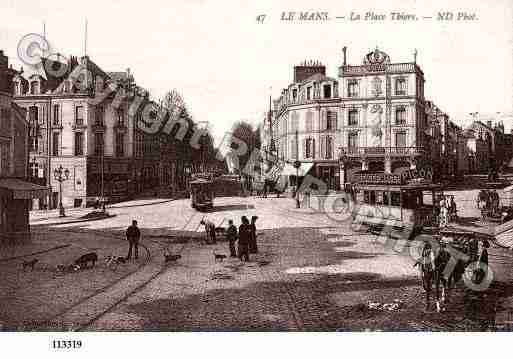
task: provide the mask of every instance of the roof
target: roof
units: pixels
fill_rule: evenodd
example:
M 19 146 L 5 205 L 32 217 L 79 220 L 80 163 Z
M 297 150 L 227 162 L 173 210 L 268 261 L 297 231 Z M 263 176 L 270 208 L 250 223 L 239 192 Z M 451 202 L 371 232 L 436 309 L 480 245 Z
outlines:
M 315 81 L 337 81 L 335 78 L 329 77 L 320 73 L 316 73 L 301 82 L 301 83 L 305 83 Z
M 107 72 L 107 74 L 112 80 L 117 81 L 126 81 L 128 78 L 127 73 L 122 71 L 118 71 L 116 72 Z
M 0 178 L 0 192 L 5 192 L 11 195 L 13 199 L 29 199 L 38 198 L 49 194 L 49 188 L 24 181 L 20 179 L 14 178 Z

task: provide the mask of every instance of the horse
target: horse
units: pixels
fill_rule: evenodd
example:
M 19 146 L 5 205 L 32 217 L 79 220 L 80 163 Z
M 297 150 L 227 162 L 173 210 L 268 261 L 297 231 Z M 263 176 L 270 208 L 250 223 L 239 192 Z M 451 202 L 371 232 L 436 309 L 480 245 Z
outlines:
M 429 307 L 431 294 L 434 283 L 435 290 L 436 306 L 437 312 L 445 311 L 444 304 L 451 288 L 461 279 L 465 271 L 465 262 L 458 260 L 454 269 L 449 273 L 445 273 L 445 269 L 450 260 L 451 256 L 444 243 L 440 243 L 438 251 L 434 250 L 429 242 L 424 246 L 420 260 L 416 262 L 414 266 L 420 265 L 421 274 L 423 287 L 426 293 L 426 311 Z
M 478 197 L 476 201 L 477 203 L 477 208 L 480 209 L 486 208 L 489 207 L 489 200 L 490 202 L 489 196 L 490 198 L 488 191 L 486 190 L 480 190 L 478 194 Z

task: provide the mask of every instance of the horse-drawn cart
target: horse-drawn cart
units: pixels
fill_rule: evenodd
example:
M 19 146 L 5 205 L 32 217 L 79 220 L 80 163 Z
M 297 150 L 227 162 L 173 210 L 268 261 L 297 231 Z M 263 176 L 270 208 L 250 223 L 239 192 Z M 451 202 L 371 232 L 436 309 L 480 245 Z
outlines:
M 486 249 L 489 245 L 490 238 L 487 234 L 449 229 L 442 229 L 429 233 L 424 233 L 416 238 L 423 242 L 418 260 L 414 265 L 419 267 L 419 272 L 422 285 L 426 293 L 426 307 L 429 307 L 430 296 L 434 284 L 435 290 L 435 298 L 438 311 L 442 310 L 441 304 L 445 302 L 446 292 L 450 289 L 463 278 L 467 284 L 469 280 L 474 284 L 478 285 L 484 280 L 487 274 L 483 268 L 482 261 L 488 262 L 488 255 Z M 480 241 L 482 250 L 481 256 L 479 256 Z M 486 259 L 482 256 L 486 251 Z M 452 255 L 454 258 L 451 262 Z

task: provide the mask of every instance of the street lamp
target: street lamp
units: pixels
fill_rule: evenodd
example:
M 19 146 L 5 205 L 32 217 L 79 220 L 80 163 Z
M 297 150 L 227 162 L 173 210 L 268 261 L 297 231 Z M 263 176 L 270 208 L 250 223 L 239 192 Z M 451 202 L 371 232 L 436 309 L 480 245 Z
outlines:
M 341 182 L 340 188 L 345 190 L 345 186 L 346 170 L 346 163 L 348 159 L 348 158 L 344 150 L 342 149 L 340 150 L 339 159 L 339 166 L 343 167 L 344 169 L 343 176 L 341 176 L 339 181 Z
M 298 131 L 297 128 L 295 132 L 296 150 L 296 160 L 293 165 L 296 170 L 296 185 L 295 194 L 296 208 L 300 208 L 299 193 L 299 169 L 301 166 L 301 162 L 297 159 L 299 159 L 299 150 L 298 135 Z M 296 125 L 297 127 L 297 122 Z
M 61 164 L 59 167 L 54 170 L 54 177 L 59 183 L 59 217 L 65 217 L 65 213 L 64 208 L 62 202 L 62 182 L 63 182 L 69 179 L 70 172 L 68 168 L 64 169 L 63 168 Z

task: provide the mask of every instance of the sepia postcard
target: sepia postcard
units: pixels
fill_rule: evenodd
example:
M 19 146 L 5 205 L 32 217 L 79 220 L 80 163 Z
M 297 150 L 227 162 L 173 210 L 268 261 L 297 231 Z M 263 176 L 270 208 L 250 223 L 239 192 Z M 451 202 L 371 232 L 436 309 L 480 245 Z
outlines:
M 489 355 L 485 348 L 496 347 L 513 331 L 513 3 L 509 0 L 397 1 L 160 1 L 4 1 L 0 8 L 0 345 L 10 352 L 81 355 L 94 352 L 124 356 L 148 355 L 145 348 L 160 348 L 169 355 L 248 356 L 276 355 L 322 357 L 343 346 L 347 356 L 383 355 L 386 346 L 409 348 L 427 357 L 449 346 L 456 355 L 456 340 L 471 356 Z M 429 347 L 421 333 L 452 335 L 431 337 Z

